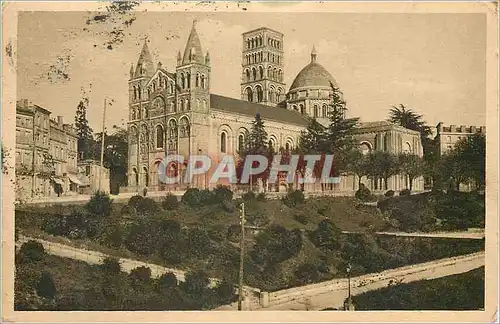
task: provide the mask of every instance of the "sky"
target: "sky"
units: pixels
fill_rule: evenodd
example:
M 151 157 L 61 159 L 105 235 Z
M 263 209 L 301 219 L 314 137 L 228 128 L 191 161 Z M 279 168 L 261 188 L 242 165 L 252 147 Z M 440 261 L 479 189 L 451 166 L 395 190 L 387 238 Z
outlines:
M 24 12 L 19 15 L 17 53 L 17 99 L 27 99 L 51 111 L 53 116 L 62 115 L 66 122 L 73 123 L 78 102 L 85 96 L 89 97 L 88 120 L 94 131 L 101 131 L 104 98 L 112 103 L 107 112 L 106 127 L 126 123 L 128 116 L 128 84 L 130 65 L 136 63 L 146 35 L 155 65 L 160 61 L 167 70 L 175 72 L 177 51 L 183 52 L 194 18 L 203 50 L 211 53 L 211 93 L 240 98 L 242 33 L 264 26 L 284 33 L 284 77 L 288 88 L 299 71 L 310 62 L 310 54 L 313 44 L 317 51 L 317 62 L 323 65 L 336 80 L 347 102 L 349 117 L 360 117 L 362 121 L 386 120 L 391 106 L 402 104 L 422 115 L 429 125 L 434 126 L 439 122 L 456 125 L 486 125 L 486 17 L 482 14 L 330 13 L 289 13 L 209 12 L 138 12 L 126 15 L 112 15 L 105 21 L 94 20 L 87 24 L 98 12 Z M 122 42 L 114 41 L 108 49 L 108 43 L 116 29 L 123 30 Z

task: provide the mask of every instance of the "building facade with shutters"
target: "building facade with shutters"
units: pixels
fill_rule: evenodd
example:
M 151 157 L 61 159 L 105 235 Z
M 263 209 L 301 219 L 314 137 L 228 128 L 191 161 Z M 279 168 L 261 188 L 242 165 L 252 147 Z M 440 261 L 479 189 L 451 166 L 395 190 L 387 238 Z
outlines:
M 63 117 L 59 116 L 55 119 L 51 119 L 51 111 L 23 99 L 16 103 L 16 137 L 15 160 L 16 184 L 16 198 L 23 199 L 45 197 L 53 197 L 77 194 L 79 182 L 77 176 L 77 137 L 76 130 L 72 125 L 64 123 Z
M 136 64 L 131 66 L 129 84 L 129 151 L 128 190 L 142 192 L 145 187 L 150 191 L 169 190 L 159 181 L 158 170 L 165 155 L 179 154 L 187 157 L 193 155 L 209 155 L 215 165 L 225 155 L 236 155 L 250 130 L 256 114 L 260 114 L 268 134 L 269 145 L 276 150 L 297 147 L 301 132 L 306 129 L 311 116 L 327 126 L 331 91 L 330 83 L 337 85 L 336 81 L 320 63 L 315 48 L 311 53 L 311 60 L 298 74 L 287 92 L 284 80 L 284 35 L 268 28 L 259 28 L 243 34 L 241 99 L 231 98 L 211 93 L 211 65 L 209 52 L 203 52 L 194 22 L 183 53 L 178 52 L 175 72 L 169 72 L 160 63 L 154 64 L 146 41 L 143 46 Z M 406 151 L 422 156 L 423 152 L 419 133 L 386 122 L 360 123 L 356 136 L 363 151 L 384 150 L 396 153 Z M 342 178 L 340 184 L 336 184 L 332 190 L 351 193 L 358 189 L 358 181 L 352 176 Z M 207 176 L 201 176 L 190 185 L 202 188 L 211 187 Z M 398 190 L 406 188 L 399 176 L 391 180 L 389 189 Z M 370 188 L 379 188 L 378 184 L 363 178 L 362 181 Z M 423 180 L 419 179 L 413 185 L 414 190 L 423 190 Z M 305 190 L 315 190 L 316 186 L 310 186 Z M 179 188 L 187 187 L 180 183 Z

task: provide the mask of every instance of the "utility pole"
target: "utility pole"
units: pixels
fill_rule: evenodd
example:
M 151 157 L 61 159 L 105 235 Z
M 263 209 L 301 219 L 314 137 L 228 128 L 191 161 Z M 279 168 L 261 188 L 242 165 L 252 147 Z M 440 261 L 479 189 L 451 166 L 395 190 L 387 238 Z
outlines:
M 99 175 L 98 180 L 99 178 L 98 185 L 98 190 L 101 191 L 101 186 L 103 167 L 104 150 L 105 130 L 106 108 L 106 97 L 104 100 L 103 120 L 102 126 L 101 143 L 101 147 L 100 164 Z
M 240 223 L 241 227 L 240 250 L 240 258 L 239 281 L 238 304 L 238 310 L 240 311 L 242 310 L 243 294 L 243 286 L 244 264 L 244 248 L 245 234 L 244 236 L 245 230 L 244 231 L 245 223 L 245 207 L 244 203 L 240 203 Z

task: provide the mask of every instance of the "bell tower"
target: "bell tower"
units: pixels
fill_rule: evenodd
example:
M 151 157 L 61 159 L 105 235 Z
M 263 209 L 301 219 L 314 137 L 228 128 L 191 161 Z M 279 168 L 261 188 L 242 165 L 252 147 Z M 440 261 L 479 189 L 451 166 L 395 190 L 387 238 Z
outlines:
M 273 106 L 285 100 L 284 65 L 283 38 L 283 34 L 268 28 L 262 27 L 243 34 L 242 70 L 241 95 L 242 100 Z

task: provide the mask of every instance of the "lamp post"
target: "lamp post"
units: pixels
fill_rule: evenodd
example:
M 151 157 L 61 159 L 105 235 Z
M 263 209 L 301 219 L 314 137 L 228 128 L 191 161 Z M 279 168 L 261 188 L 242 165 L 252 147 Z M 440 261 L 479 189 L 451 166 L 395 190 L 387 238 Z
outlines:
M 351 285 L 350 281 L 351 273 L 352 268 L 350 263 L 348 263 L 346 270 L 348 278 L 348 296 L 347 301 L 345 306 L 345 310 L 352 310 L 354 309 L 351 298 Z

